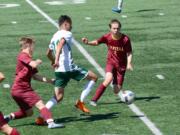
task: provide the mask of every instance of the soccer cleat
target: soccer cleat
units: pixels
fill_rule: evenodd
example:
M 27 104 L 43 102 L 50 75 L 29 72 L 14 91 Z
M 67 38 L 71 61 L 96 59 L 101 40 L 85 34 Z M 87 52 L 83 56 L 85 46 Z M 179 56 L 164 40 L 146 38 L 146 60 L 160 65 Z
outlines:
M 36 125 L 44 125 L 45 123 L 44 119 L 41 117 L 37 117 L 35 121 Z
M 86 113 L 90 113 L 89 109 L 87 109 L 83 101 L 82 103 L 80 100 L 77 100 L 75 106 L 77 108 Z
M 11 121 L 12 120 L 11 115 L 6 115 L 5 114 L 4 119 L 8 124 L 10 120 Z
M 97 103 L 94 101 L 90 101 L 89 104 L 95 107 L 97 106 Z
M 112 11 L 117 13 L 121 13 L 122 10 L 116 7 L 114 7 L 113 6 Z
M 60 128 L 64 128 L 65 127 L 64 124 L 57 124 L 54 122 L 50 122 L 49 124 L 48 122 L 48 127 L 49 129 Z

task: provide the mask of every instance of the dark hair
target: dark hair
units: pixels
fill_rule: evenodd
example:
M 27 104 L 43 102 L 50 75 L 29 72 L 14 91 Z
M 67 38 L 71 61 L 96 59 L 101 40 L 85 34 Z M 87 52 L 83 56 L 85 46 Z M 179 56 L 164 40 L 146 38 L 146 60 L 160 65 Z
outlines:
M 112 27 L 110 26 L 114 23 L 118 23 L 119 27 L 120 28 L 121 28 L 121 24 L 119 20 L 115 19 L 112 19 L 109 24 L 110 29 Z
M 72 21 L 70 17 L 66 15 L 61 15 L 58 20 L 59 27 L 60 26 L 65 22 L 72 23 Z

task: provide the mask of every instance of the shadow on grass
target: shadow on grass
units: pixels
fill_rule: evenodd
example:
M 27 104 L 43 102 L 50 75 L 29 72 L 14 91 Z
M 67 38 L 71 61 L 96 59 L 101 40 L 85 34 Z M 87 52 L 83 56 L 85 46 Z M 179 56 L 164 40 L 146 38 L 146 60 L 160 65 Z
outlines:
M 96 114 L 82 115 L 81 113 L 80 118 L 78 117 L 66 117 L 54 120 L 58 123 L 62 123 L 75 122 L 80 121 L 89 122 L 102 120 L 113 119 L 118 118 L 120 113 L 118 112 L 112 112 L 114 113 L 100 114 Z
M 141 9 L 143 10 L 138 10 L 135 12 L 144 12 L 157 11 L 161 9 Z
M 123 102 L 119 100 L 121 99 L 115 99 L 119 101 L 115 102 L 102 102 L 97 104 L 100 105 L 105 105 L 118 104 L 122 104 Z
M 28 123 L 15 125 L 12 127 L 17 127 L 30 126 L 42 126 L 40 127 L 44 126 L 48 126 L 46 125 L 36 125 L 35 122 L 30 122 L 32 123 Z
M 136 97 L 135 100 L 144 100 L 148 102 L 152 101 L 150 100 L 160 99 L 160 97 L 158 96 L 153 96 L 149 97 Z
M 88 114 L 90 115 L 81 114 L 80 117 L 67 117 L 56 119 L 55 118 L 55 122 L 60 123 L 64 123 L 75 122 L 80 121 L 89 122 L 102 120 L 113 119 L 118 118 L 120 113 L 118 112 L 112 112 L 114 113 L 100 114 Z M 43 126 L 48 126 L 46 125 L 37 125 L 33 122 L 29 123 L 22 124 L 12 126 L 14 127 L 18 127 L 29 126 L 38 126 L 42 127 Z

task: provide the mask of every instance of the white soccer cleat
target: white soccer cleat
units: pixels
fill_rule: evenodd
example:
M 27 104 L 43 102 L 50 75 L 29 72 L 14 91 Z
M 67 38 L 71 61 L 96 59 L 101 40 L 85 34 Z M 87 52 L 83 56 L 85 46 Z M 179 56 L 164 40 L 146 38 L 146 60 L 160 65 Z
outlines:
M 89 104 L 95 107 L 97 106 L 97 103 L 94 101 L 90 101 Z
M 48 122 L 48 127 L 49 129 L 60 128 L 64 128 L 65 127 L 64 124 L 57 124 L 54 122 L 50 122 L 49 124 Z

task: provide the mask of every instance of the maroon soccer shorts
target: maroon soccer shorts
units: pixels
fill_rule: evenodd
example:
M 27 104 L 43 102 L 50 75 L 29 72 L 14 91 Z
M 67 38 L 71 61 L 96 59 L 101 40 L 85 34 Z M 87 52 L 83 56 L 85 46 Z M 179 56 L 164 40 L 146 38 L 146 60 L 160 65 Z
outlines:
M 1 128 L 1 127 L 5 125 L 6 124 L 8 123 L 4 120 L 4 117 L 2 113 L 0 111 L 0 130 Z
M 41 101 L 41 99 L 37 93 L 33 90 L 24 91 L 23 89 L 23 91 L 19 90 L 12 90 L 11 94 L 13 98 L 21 109 L 25 111 L 31 109 L 40 99 Z
M 111 72 L 113 75 L 113 83 L 114 85 L 118 85 L 122 86 L 123 84 L 125 74 L 126 70 L 122 70 L 121 68 L 116 68 L 113 64 L 109 63 L 107 63 L 106 66 L 106 73 L 109 72 Z

